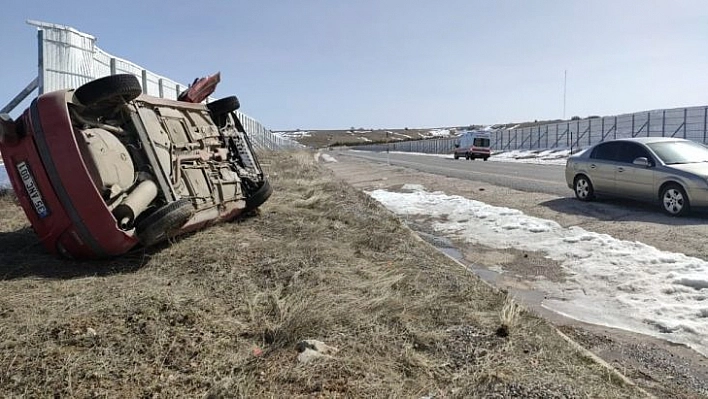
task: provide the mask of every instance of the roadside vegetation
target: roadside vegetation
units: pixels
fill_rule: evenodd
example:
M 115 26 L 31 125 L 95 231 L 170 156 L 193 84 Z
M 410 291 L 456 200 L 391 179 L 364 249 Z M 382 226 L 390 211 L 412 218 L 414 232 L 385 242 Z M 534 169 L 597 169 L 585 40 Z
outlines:
M 148 251 L 139 250 L 117 259 L 97 262 L 77 262 L 55 259 L 44 252 L 12 195 L 0 195 L 0 364 L 0 397 L 341 397 L 470 398 L 479 397 L 560 398 L 641 398 L 645 394 L 564 340 L 549 324 L 519 306 L 505 293 L 492 289 L 455 262 L 431 248 L 369 196 L 336 179 L 307 152 L 261 156 L 275 194 L 255 214 L 233 223 L 217 225 Z

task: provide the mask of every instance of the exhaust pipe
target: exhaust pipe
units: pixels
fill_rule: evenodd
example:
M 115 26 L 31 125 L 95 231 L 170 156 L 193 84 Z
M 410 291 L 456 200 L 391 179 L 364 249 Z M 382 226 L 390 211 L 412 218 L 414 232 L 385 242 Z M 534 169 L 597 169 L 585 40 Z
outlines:
M 133 228 L 135 220 L 150 204 L 156 197 L 158 193 L 157 185 L 151 180 L 144 180 L 136 186 L 128 196 L 124 200 L 124 201 L 113 210 L 113 214 L 118 222 L 119 227 L 123 230 L 129 230 Z

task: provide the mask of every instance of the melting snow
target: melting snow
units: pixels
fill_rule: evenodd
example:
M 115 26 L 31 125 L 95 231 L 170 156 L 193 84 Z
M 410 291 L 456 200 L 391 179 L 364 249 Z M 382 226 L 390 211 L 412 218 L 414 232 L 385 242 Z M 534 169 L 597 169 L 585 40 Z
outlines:
M 441 192 L 428 192 L 420 185 L 405 185 L 403 193 L 376 190 L 368 194 L 396 213 L 402 215 L 423 215 L 437 218 L 434 229 L 445 236 L 499 249 L 512 248 L 545 253 L 547 258 L 559 262 L 569 275 L 565 282 L 559 283 L 542 280 L 536 281 L 538 288 L 553 294 L 543 304 L 546 308 L 582 321 L 634 331 L 689 345 L 708 356 L 708 262 L 678 253 L 666 252 L 639 242 L 625 241 L 577 227 L 566 228 L 553 221 L 529 216 L 516 209 L 497 207 L 459 196 L 451 196 Z

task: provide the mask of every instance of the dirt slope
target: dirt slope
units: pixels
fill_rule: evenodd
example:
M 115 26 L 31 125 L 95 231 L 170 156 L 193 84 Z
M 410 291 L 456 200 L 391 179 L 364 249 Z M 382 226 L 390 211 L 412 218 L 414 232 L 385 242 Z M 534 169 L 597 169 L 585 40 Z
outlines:
M 583 398 L 644 397 L 643 393 L 569 345 L 546 322 L 524 310 L 415 237 L 407 227 L 363 193 L 334 178 L 329 171 L 314 163 L 312 153 L 263 158 L 276 192 L 257 216 L 210 228 L 158 248 L 103 262 L 82 263 L 55 259 L 45 253 L 10 195 L 0 197 L 0 364 L 0 397 L 365 397 L 454 397 Z M 336 353 L 304 363 L 298 361 L 298 342 L 313 338 L 338 349 Z

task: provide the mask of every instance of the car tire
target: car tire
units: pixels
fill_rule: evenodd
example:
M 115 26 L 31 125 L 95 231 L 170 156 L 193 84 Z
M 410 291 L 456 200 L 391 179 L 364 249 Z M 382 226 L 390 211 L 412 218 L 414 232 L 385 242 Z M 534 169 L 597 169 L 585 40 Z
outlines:
M 245 211 L 249 212 L 254 210 L 263 204 L 272 194 L 273 190 L 268 180 L 264 179 L 263 183 L 260 188 L 246 198 L 246 206 Z
M 484 157 L 483 160 L 486 161 L 487 161 L 489 157 Z
M 91 81 L 77 88 L 74 94 L 77 100 L 83 105 L 87 107 L 91 107 L 120 104 L 131 101 L 138 97 L 142 92 L 142 88 L 138 80 L 134 75 L 128 74 L 119 74 L 117 75 L 111 75 Z
M 671 216 L 682 216 L 689 212 L 690 208 L 689 200 L 684 189 L 679 184 L 671 183 L 673 184 L 668 184 L 662 188 L 660 198 L 662 209 L 665 213 Z
M 465 159 L 468 160 L 472 159 L 471 158 L 470 154 L 468 153 L 465 154 Z
M 191 201 L 187 199 L 180 199 L 164 206 L 158 209 L 137 223 L 136 228 L 136 235 L 143 246 L 150 246 L 165 240 L 173 233 L 187 222 L 191 218 L 194 213 L 194 207 Z
M 574 181 L 573 187 L 576 198 L 582 201 L 590 201 L 595 198 L 593 186 L 588 177 L 584 175 L 577 175 Z
M 221 115 L 232 112 L 240 108 L 240 102 L 236 96 L 229 96 L 206 104 L 207 107 L 212 114 L 213 115 Z
M 453 156 L 456 161 L 457 159 L 458 161 L 459 157 L 458 153 L 454 153 Z

